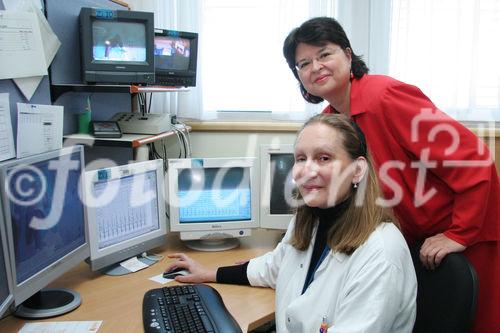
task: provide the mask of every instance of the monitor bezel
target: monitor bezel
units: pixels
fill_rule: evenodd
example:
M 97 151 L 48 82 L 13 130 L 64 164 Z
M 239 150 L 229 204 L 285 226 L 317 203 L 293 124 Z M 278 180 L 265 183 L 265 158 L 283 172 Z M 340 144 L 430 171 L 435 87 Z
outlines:
M 159 68 L 155 66 L 155 75 L 163 75 L 173 77 L 178 77 L 183 78 L 187 77 L 192 78 L 194 82 L 193 86 L 197 85 L 196 84 L 197 67 L 198 51 L 198 41 L 199 37 L 198 33 L 194 32 L 181 31 L 168 29 L 161 29 L 155 28 L 154 39 L 155 41 L 157 37 L 172 37 L 188 39 L 190 40 L 190 53 L 189 66 L 187 70 L 171 69 L 165 69 Z
M 116 179 L 125 177 L 150 171 L 155 171 L 157 188 L 156 187 L 159 225 L 159 229 L 133 238 L 126 241 L 111 245 L 99 250 L 99 243 L 98 228 L 96 218 L 96 211 L 95 207 L 88 206 L 87 209 L 89 232 L 90 254 L 89 263 L 93 271 L 101 269 L 117 263 L 151 249 L 162 245 L 165 243 L 168 230 L 166 218 L 165 197 L 165 182 L 163 166 L 163 160 L 157 159 L 106 168 L 88 171 L 86 173 L 86 190 L 90 190 L 90 186 L 98 179 L 100 170 L 109 170 L 109 179 Z
M 12 285 L 14 297 L 14 305 L 18 306 L 27 299 L 70 270 L 79 264 L 89 256 L 89 241 L 87 229 L 87 219 L 86 210 L 83 208 L 83 217 L 85 240 L 83 244 L 19 284 L 17 282 L 17 278 L 13 232 L 12 227 L 12 221 L 10 221 L 10 207 L 6 191 L 2 188 L 2 194 L 3 210 L 6 227 L 8 248 L 11 269 Z M 22 158 L 5 162 L 0 165 L 0 177 L 2 184 L 6 184 L 7 169 L 23 164 L 31 164 L 50 160 L 63 155 L 70 155 L 74 153 L 78 153 L 79 157 L 81 172 L 78 191 L 83 204 L 85 203 L 85 193 L 83 193 L 81 184 L 84 182 L 85 172 L 84 151 L 83 146 L 77 145 Z
M 271 214 L 270 210 L 271 188 L 271 155 L 276 154 L 294 154 L 294 144 L 262 144 L 260 147 L 260 171 L 261 189 L 260 212 L 260 222 L 261 228 L 271 229 L 286 230 L 294 214 Z
M 208 235 L 212 233 L 223 235 L 224 231 L 231 230 L 259 228 L 259 186 L 257 178 L 256 165 L 256 157 L 236 157 L 234 158 L 199 158 L 169 159 L 168 162 L 167 200 L 170 220 L 170 230 L 178 232 L 204 232 Z M 193 222 L 187 223 L 181 223 L 179 220 L 179 209 L 170 204 L 176 202 L 178 185 L 178 178 L 179 170 L 184 169 L 197 168 L 200 162 L 203 168 L 219 168 L 240 167 L 249 169 L 250 179 L 251 207 L 251 219 L 242 221 L 206 222 L 197 223 Z
M 132 72 L 141 73 L 145 72 L 154 73 L 154 56 L 153 52 L 154 46 L 154 14 L 150 12 L 131 11 L 111 9 L 106 9 L 83 7 L 80 11 L 80 39 L 81 51 L 82 71 L 109 72 Z M 93 61 L 93 48 L 92 23 L 96 20 L 138 23 L 144 24 L 146 35 L 146 60 L 143 62 L 111 61 L 107 62 L 103 61 Z M 117 18 L 109 19 L 99 18 L 97 14 L 98 10 L 114 12 Z
M 10 263 L 9 251 L 7 241 L 5 224 L 3 210 L 3 202 L 4 201 L 0 200 L 0 238 L 3 254 L 3 258 L 5 265 L 6 281 L 9 294 L 4 301 L 5 302 L 0 303 L 0 318 L 2 318 L 9 309 L 11 305 L 14 301 L 13 286 L 12 275 Z

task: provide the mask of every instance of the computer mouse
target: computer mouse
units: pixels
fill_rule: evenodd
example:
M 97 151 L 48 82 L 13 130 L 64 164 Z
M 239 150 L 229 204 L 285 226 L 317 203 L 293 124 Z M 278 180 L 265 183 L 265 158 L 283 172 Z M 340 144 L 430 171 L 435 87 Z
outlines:
M 189 272 L 183 268 L 179 267 L 178 267 L 163 273 L 163 278 L 173 279 L 176 277 L 174 276 L 183 275 L 187 275 L 185 274 Z

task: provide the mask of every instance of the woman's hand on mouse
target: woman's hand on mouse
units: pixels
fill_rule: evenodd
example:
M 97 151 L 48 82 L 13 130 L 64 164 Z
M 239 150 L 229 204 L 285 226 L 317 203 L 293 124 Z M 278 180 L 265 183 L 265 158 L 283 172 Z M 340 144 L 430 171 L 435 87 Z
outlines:
M 190 273 L 186 275 L 179 275 L 175 277 L 176 281 L 184 283 L 195 283 L 212 282 L 216 282 L 216 270 L 207 268 L 196 261 L 192 259 L 183 253 L 175 253 L 167 256 L 171 258 L 179 259 L 178 260 L 166 268 L 166 272 L 176 268 L 182 268 L 188 271 Z

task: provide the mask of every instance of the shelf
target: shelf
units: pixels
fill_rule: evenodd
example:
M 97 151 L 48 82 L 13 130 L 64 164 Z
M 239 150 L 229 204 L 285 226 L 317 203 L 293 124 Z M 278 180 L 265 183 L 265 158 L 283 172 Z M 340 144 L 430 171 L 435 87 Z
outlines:
M 98 84 L 94 85 L 86 84 L 56 84 L 50 86 L 52 103 L 54 102 L 63 94 L 67 92 L 90 92 L 113 93 L 128 93 L 133 94 L 137 93 L 160 92 L 184 92 L 189 91 L 189 88 L 185 87 L 158 86 L 120 85 L 114 85 Z
M 137 148 L 143 145 L 154 142 L 161 139 L 175 135 L 175 131 L 171 130 L 157 134 L 123 134 L 121 138 L 97 138 L 89 134 L 76 134 L 64 135 L 65 144 L 69 143 L 72 144 L 82 144 L 90 146 L 96 145 L 97 146 L 105 146 L 126 147 Z M 187 126 L 186 128 L 183 127 L 178 129 L 190 131 L 191 127 Z

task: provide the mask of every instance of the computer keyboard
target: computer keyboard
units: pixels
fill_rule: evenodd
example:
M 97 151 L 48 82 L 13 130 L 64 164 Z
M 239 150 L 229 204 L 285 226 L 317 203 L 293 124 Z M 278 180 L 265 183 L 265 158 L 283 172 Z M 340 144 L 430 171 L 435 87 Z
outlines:
M 143 303 L 143 318 L 144 328 L 146 333 L 154 332 L 179 333 L 196 333 L 200 332 L 217 333 L 236 333 L 242 331 L 235 320 L 226 308 L 219 293 L 213 288 L 207 285 L 201 284 L 193 285 L 179 285 L 149 290 L 144 296 Z

